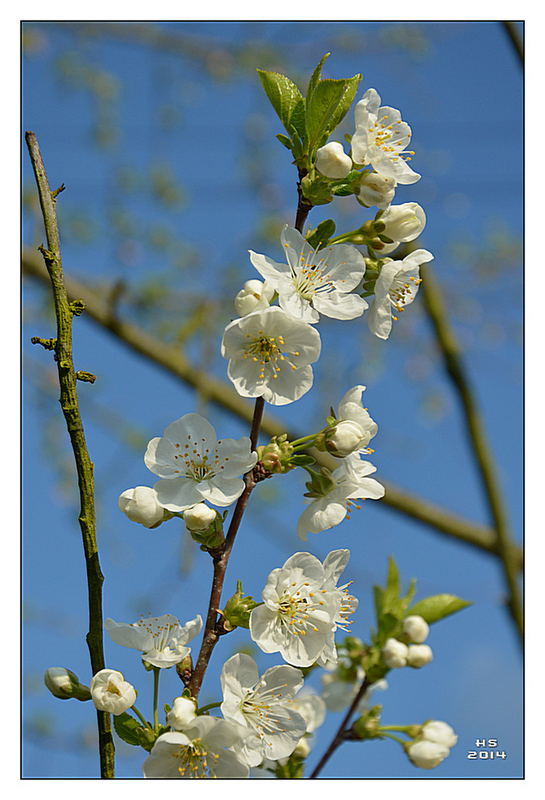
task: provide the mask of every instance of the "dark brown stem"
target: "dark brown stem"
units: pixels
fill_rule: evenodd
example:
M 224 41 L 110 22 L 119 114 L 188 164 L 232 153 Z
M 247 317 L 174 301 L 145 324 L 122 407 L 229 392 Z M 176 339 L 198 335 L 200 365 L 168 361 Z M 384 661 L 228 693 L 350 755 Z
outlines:
M 236 535 L 251 493 L 256 484 L 253 469 L 244 475 L 245 487 L 235 506 L 225 542 L 218 554 L 213 556 L 214 570 L 209 604 L 201 648 L 191 679 L 187 685 L 193 697 L 197 700 L 208 664 L 214 648 L 221 634 L 218 624 L 218 614 L 227 566 Z M 256 448 L 264 406 L 263 397 L 256 398 L 250 436 L 252 452 Z
M 301 180 L 308 173 L 303 169 L 299 169 L 299 180 L 297 185 L 298 197 L 298 205 L 296 214 L 295 227 L 301 234 L 303 234 L 303 230 L 308 214 L 313 207 L 311 203 L 303 196 L 301 188 Z
M 79 520 L 83 543 L 87 575 L 89 615 L 89 627 L 87 638 L 93 676 L 105 667 L 103 644 L 102 588 L 104 579 L 100 569 L 96 536 L 93 467 L 87 449 L 76 389 L 77 375 L 74 369 L 72 354 L 72 320 L 84 307 L 81 302 L 69 303 L 65 285 L 61 258 L 60 241 L 55 208 L 56 199 L 63 186 L 55 192 L 51 191 L 36 136 L 31 132 L 26 132 L 26 140 L 37 184 L 48 246 L 39 248 L 42 253 L 52 287 L 57 327 L 57 339 L 44 340 L 34 336 L 33 341 L 55 351 L 60 388 L 60 403 L 66 422 L 76 464 L 80 499 L 80 509 Z M 114 778 L 114 749 L 110 714 L 97 710 L 101 778 Z
M 312 773 L 309 778 L 316 778 L 329 759 L 344 740 L 344 735 L 351 717 L 357 706 L 361 700 L 365 692 L 370 685 L 365 677 L 341 724 L 336 734 L 331 743 Z

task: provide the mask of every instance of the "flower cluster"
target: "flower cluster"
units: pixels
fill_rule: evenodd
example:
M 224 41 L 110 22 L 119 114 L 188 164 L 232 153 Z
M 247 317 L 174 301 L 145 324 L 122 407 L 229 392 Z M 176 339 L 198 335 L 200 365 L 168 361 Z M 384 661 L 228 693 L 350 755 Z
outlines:
M 214 588 L 217 598 L 209 613 L 195 669 L 189 645 L 204 627 L 200 614 L 184 624 L 170 613 L 128 624 L 106 619 L 105 628 L 113 642 L 139 651 L 145 669 L 154 673 L 153 725 L 135 707 L 137 692 L 119 671 L 104 669 L 93 676 L 89 689 L 80 685 L 76 676 L 60 667 L 47 671 L 46 684 L 58 698 L 92 699 L 97 709 L 116 715 L 116 731 L 127 743 L 143 745 L 149 754 L 142 767 L 145 778 L 246 778 L 253 768 L 267 769 L 282 777 L 301 777 L 300 767 L 309 752 L 311 735 L 324 721 L 326 709 L 338 711 L 359 700 L 352 738 L 381 738 L 379 706 L 369 707 L 373 691 L 388 688 L 383 678 L 390 668 L 419 668 L 432 661 L 432 650 L 424 643 L 430 630 L 423 616 L 407 614 L 408 600 L 396 597 L 395 565 L 391 566 L 387 593 L 375 586 L 379 628 L 371 646 L 352 636 L 337 644 L 338 630 L 348 632 L 358 601 L 340 580 L 351 556 L 348 549 L 333 550 L 323 562 L 309 552 L 297 552 L 269 574 L 259 603 L 243 593 L 240 579 L 235 594 L 219 608 L 225 569 L 247 496 L 259 480 L 303 467 L 310 477 L 296 528 L 300 540 L 340 524 L 365 499 L 381 499 L 386 491 L 372 476 L 377 468 L 366 459 L 378 427 L 363 404 L 364 384 L 349 388 L 321 431 L 290 442 L 284 432 L 257 448 L 260 415 L 264 402 L 281 407 L 295 402 L 310 391 L 323 344 L 317 327 L 324 317 L 341 322 L 355 320 L 364 315 L 373 334 L 386 340 L 401 312 L 414 301 L 420 282 L 420 266 L 434 259 L 427 250 L 416 249 L 398 260 L 389 256 L 401 245 L 415 241 L 426 225 L 426 214 L 416 202 L 392 205 L 398 185 L 414 183 L 421 177 L 409 167 L 411 130 L 397 110 L 383 105 L 375 89 L 369 89 L 355 107 L 355 130 L 348 155 L 340 142 L 326 142 L 334 126 L 310 136 L 313 114 L 308 112 L 306 135 L 315 143 L 301 155 L 299 192 L 309 205 L 331 202 L 334 194 L 354 194 L 362 207 L 378 206 L 377 215 L 355 231 L 335 236 L 336 224 L 329 219 L 307 233 L 285 224 L 280 236 L 281 260 L 249 250 L 250 261 L 260 277 L 247 280 L 233 300 L 237 316 L 226 325 L 220 345 L 229 378 L 240 397 L 257 399 L 251 438 L 218 439 L 211 423 L 196 413 L 186 413 L 149 442 L 144 457 L 145 466 L 158 478 L 153 485 L 128 489 L 119 496 L 119 509 L 131 520 L 151 530 L 174 518 L 182 519 L 191 537 L 214 558 Z M 278 654 L 284 660 L 261 673 L 252 656 L 239 652 L 225 661 L 221 673 L 222 701 L 199 708 L 198 695 L 215 639 L 237 627 L 249 629 L 251 639 L 264 654 Z M 403 729 L 412 739 L 403 746 L 413 764 L 430 770 L 444 759 L 458 738 L 446 723 L 433 721 Z M 165 710 L 165 726 L 158 723 L 157 701 L 159 674 L 173 667 L 186 688 Z M 315 666 L 325 668 L 321 697 L 304 688 L 304 671 Z M 338 458 L 336 469 L 312 469 L 316 455 L 309 447 Z M 226 539 L 222 530 L 229 508 L 248 489 L 232 517 Z M 309 92 L 319 81 L 319 69 L 310 81 Z M 290 137 L 298 131 L 289 120 Z

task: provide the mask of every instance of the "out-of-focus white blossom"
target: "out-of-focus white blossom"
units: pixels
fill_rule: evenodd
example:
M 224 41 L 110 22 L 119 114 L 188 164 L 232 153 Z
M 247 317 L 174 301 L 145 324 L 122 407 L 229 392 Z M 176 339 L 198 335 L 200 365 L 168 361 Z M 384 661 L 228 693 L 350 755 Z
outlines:
M 426 639 L 429 633 L 429 625 L 420 615 L 410 615 L 403 620 L 402 629 L 403 633 L 408 637 L 410 641 L 419 644 L 423 643 Z
M 385 664 L 390 668 L 401 668 L 407 665 L 408 650 L 408 646 L 394 638 L 388 638 L 381 652 Z

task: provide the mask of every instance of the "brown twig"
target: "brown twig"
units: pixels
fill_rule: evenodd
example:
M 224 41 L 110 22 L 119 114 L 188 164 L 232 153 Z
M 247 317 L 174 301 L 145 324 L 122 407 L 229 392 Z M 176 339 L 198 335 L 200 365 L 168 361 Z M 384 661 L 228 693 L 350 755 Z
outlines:
M 222 592 L 227 566 L 232 548 L 245 510 L 251 493 L 256 484 L 252 469 L 244 477 L 245 487 L 235 506 L 225 542 L 218 554 L 213 556 L 214 569 L 212 585 L 207 615 L 200 652 L 191 679 L 187 685 L 193 697 L 198 698 L 207 667 L 214 648 L 221 634 L 217 624 Z M 252 452 L 256 448 L 264 406 L 264 401 L 262 397 L 258 397 L 255 403 L 250 436 Z

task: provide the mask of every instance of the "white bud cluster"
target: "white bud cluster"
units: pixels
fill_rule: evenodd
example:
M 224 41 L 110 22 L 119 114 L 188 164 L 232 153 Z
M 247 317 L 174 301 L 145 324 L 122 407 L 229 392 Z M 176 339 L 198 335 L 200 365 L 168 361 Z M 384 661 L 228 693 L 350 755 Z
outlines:
M 402 636 L 411 644 L 407 644 L 394 638 L 388 638 L 382 650 L 382 657 L 386 665 L 390 668 L 401 668 L 405 666 L 420 668 L 430 663 L 433 659 L 432 649 L 427 645 L 423 644 L 429 633 L 429 625 L 420 615 L 410 615 L 403 621 L 402 630 Z
M 414 765 L 423 769 L 432 769 L 436 767 L 450 754 L 450 749 L 458 742 L 458 737 L 450 725 L 441 721 L 432 720 L 424 724 L 417 738 L 406 748 L 408 756 Z

